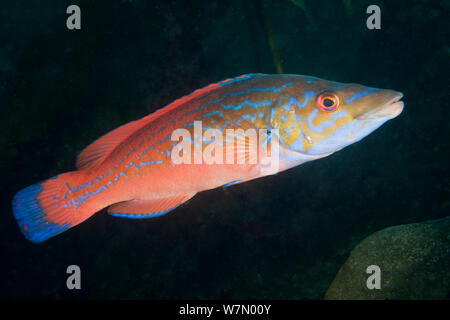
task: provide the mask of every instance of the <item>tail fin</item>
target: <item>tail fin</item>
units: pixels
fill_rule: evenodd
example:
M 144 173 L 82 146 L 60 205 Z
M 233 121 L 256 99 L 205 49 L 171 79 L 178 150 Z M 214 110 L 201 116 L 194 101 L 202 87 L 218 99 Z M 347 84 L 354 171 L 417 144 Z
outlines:
M 18 192 L 14 197 L 12 204 L 13 212 L 22 233 L 29 240 L 36 243 L 42 242 L 80 223 L 90 217 L 94 212 L 88 212 L 89 208 L 80 207 L 76 208 L 70 204 L 71 196 L 66 184 L 74 185 L 83 179 L 84 175 L 83 171 L 76 171 L 61 174 L 57 176 L 26 188 Z

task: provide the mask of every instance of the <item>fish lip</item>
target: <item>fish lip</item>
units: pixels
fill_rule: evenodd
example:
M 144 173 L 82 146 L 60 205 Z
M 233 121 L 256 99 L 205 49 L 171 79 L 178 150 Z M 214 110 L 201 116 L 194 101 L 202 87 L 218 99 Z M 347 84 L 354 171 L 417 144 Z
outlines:
M 397 95 L 384 104 L 378 107 L 356 117 L 357 120 L 377 119 L 384 118 L 392 119 L 398 116 L 402 111 L 404 106 L 404 102 L 400 100 L 403 98 L 403 93 L 396 91 Z

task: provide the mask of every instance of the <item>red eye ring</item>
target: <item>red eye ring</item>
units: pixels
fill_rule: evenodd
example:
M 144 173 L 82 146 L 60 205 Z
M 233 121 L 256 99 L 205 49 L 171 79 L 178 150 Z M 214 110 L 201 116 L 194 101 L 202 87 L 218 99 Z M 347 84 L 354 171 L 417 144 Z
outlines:
M 336 94 L 326 92 L 318 96 L 317 101 L 317 105 L 319 109 L 325 112 L 332 112 L 336 111 L 339 106 L 340 103 L 339 98 Z

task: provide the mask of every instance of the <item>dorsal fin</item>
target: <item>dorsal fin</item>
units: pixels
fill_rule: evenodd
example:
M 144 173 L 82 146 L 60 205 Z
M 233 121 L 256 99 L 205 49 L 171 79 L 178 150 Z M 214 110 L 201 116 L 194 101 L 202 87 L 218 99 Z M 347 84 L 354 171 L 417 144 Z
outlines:
M 76 162 L 76 166 L 78 170 L 85 169 L 96 166 L 101 163 L 110 153 L 115 147 L 132 133 L 140 127 L 140 122 L 146 118 L 140 119 L 142 120 L 133 121 L 122 126 L 108 133 L 95 141 L 83 150 L 78 156 Z
M 128 123 L 108 133 L 95 141 L 83 150 L 78 156 L 76 162 L 76 166 L 79 170 L 93 167 L 98 165 L 103 162 L 120 143 L 136 131 L 166 113 L 173 110 L 183 104 L 226 84 L 231 83 L 234 79 L 238 80 L 239 79 L 245 80 L 250 75 L 244 75 L 233 79 L 228 79 L 217 83 L 211 84 L 203 88 L 197 90 L 188 95 L 174 101 L 170 104 L 141 119 Z

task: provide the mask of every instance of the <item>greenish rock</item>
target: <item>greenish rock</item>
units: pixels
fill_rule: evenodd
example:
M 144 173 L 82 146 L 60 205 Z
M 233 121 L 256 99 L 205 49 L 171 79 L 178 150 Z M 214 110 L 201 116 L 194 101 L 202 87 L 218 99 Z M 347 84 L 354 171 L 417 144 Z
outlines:
M 450 216 L 442 219 L 387 228 L 373 234 L 366 238 L 355 247 L 350 256 L 339 271 L 325 295 L 325 299 L 450 299 L 450 250 Z M 381 289 L 368 289 L 367 281 L 374 273 L 366 273 L 366 269 L 372 265 L 379 266 L 381 277 Z

